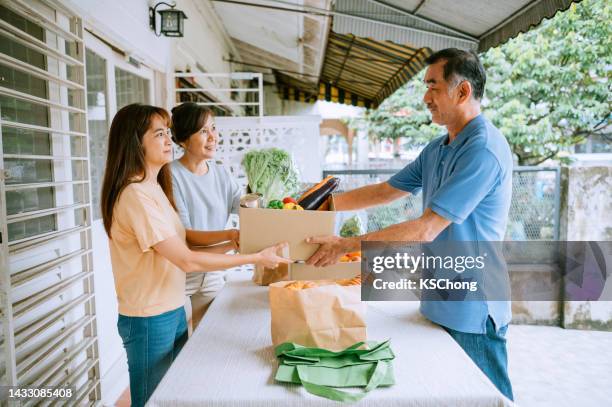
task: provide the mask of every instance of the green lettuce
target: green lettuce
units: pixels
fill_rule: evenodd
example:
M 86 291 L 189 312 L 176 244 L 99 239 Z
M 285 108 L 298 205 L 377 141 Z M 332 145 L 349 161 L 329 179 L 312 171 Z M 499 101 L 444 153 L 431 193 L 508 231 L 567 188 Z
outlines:
M 292 195 L 299 191 L 300 186 L 298 172 L 289 153 L 283 150 L 275 148 L 253 150 L 246 153 L 242 160 L 242 164 L 245 170 L 251 192 L 262 194 L 265 202 L 276 199 L 281 200 L 285 197 Z
M 341 237 L 352 237 L 361 235 L 366 232 L 363 231 L 363 226 L 360 219 L 356 214 L 354 216 L 346 220 L 342 226 L 339 233 Z

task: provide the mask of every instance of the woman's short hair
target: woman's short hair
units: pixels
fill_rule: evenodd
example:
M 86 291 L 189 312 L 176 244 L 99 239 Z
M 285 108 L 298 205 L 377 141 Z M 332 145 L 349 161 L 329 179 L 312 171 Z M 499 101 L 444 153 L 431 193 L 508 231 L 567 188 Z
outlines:
M 172 127 L 173 141 L 179 145 L 185 142 L 194 134 L 200 131 L 204 126 L 209 117 L 213 115 L 212 110 L 206 107 L 193 102 L 186 102 L 172 108 Z

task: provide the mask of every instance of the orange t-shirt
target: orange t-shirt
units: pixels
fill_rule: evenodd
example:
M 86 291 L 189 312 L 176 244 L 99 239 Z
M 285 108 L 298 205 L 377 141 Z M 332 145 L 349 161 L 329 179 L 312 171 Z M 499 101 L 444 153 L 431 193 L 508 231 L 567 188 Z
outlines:
M 178 216 L 163 191 L 160 185 L 141 182 L 129 184 L 122 192 L 114 207 L 111 229 L 111 237 L 109 241 L 111 260 L 120 315 L 142 317 L 158 315 L 185 305 L 185 273 L 154 250 L 152 246 L 173 236 L 178 236 L 181 240 L 185 241 L 185 230 Z

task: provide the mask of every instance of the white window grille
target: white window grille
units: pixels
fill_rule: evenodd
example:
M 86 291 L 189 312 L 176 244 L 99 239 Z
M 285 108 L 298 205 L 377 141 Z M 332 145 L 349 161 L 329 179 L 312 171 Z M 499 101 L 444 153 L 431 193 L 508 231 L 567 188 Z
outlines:
M 44 0 L 14 0 L 0 3 L 0 195 L 0 264 L 2 271 L 0 278 L 0 298 L 3 325 L 0 372 L 2 385 L 37 387 L 73 387 L 77 395 L 68 404 L 95 404 L 100 397 L 98 352 L 91 249 L 91 202 L 85 84 L 85 59 L 81 19 L 56 3 Z
M 240 184 L 246 188 L 247 180 L 241 163 L 244 156 L 248 151 L 252 150 L 275 147 L 285 150 L 290 153 L 297 166 L 302 181 L 308 183 L 317 182 L 321 179 L 322 169 L 322 160 L 319 148 L 320 137 L 319 126 L 321 122 L 321 116 L 266 116 L 262 118 L 246 117 L 219 117 L 215 119 L 219 137 L 217 153 L 216 158 L 224 164 L 237 179 Z

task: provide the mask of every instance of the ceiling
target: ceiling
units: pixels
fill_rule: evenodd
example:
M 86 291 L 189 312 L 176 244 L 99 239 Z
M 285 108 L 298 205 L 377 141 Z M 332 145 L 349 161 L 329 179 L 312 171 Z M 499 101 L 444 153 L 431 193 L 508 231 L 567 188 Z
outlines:
M 327 35 L 331 21 L 330 17 L 279 10 L 274 7 L 291 8 L 313 7 L 324 10 L 331 10 L 331 0 L 296 0 L 276 1 L 258 0 L 238 2 L 213 1 L 214 8 L 223 23 L 239 54 L 232 57 L 236 63 L 251 71 L 270 73 L 265 80 L 269 82 L 274 82 L 273 70 L 282 71 L 286 74 L 316 85 L 324 56 Z
M 454 47 L 482 52 L 498 45 L 540 23 L 542 19 L 552 17 L 557 11 L 567 9 L 574 1 L 568 0 L 211 0 L 228 33 L 236 46 L 239 55 L 232 56 L 238 70 L 247 70 L 267 73 L 265 81 L 276 83 L 282 98 L 312 102 L 323 99 L 337 102 L 371 107 L 376 106 L 424 67 L 424 59 L 433 52 L 450 47 Z

